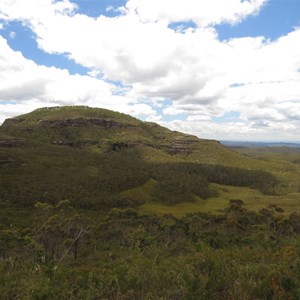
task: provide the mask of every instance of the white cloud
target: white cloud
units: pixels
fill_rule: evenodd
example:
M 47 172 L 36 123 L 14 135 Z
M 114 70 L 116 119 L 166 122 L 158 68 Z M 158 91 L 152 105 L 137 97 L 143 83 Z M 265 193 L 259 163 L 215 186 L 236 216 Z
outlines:
M 293 124 L 289 123 L 274 123 L 266 122 L 266 124 L 259 124 L 256 122 L 242 122 L 220 123 L 214 123 L 203 120 L 194 120 L 188 121 L 176 120 L 171 122 L 159 122 L 163 125 L 175 130 L 185 132 L 189 134 L 193 134 L 203 138 L 211 139 L 213 137 L 218 140 L 237 140 L 268 141 L 299 141 L 299 136 L 298 131 L 300 124 L 299 122 Z
M 12 31 L 12 33 L 11 31 L 9 35 L 11 39 L 14 39 L 16 37 L 16 33 Z
M 69 1 L 35 0 L 14 0 L 2 0 L 0 4 L 0 16 L 4 21 L 19 20 L 31 28 L 35 33 L 39 47 L 46 52 L 66 55 L 77 63 L 90 68 L 89 76 L 73 76 L 65 71 L 38 66 L 27 60 L 25 66 L 5 57 L 0 63 L 0 96 L 7 101 L 27 101 L 40 98 L 41 103 L 71 104 L 82 103 L 94 106 L 102 106 L 137 115 L 145 114 L 149 120 L 164 120 L 153 111 L 164 98 L 173 102 L 162 110 L 164 115 L 173 116 L 184 113 L 188 116 L 186 121 L 167 123 L 171 127 L 201 136 L 221 138 L 225 136 L 258 137 L 281 134 L 280 138 L 300 140 L 299 129 L 300 77 L 300 28 L 274 41 L 267 40 L 263 37 L 247 37 L 220 41 L 213 25 L 224 23 L 236 24 L 251 15 L 258 13 L 268 1 L 262 0 L 243 1 L 239 0 L 150 0 L 129 0 L 122 9 L 122 15 L 112 18 L 101 16 L 93 18 L 76 13 L 76 5 Z M 229 111 L 240 111 L 240 122 L 215 123 L 211 121 L 213 116 L 220 116 Z M 193 21 L 198 27 L 178 32 L 168 27 L 169 23 Z M 105 79 L 120 81 L 128 87 L 119 93 L 114 90 L 119 88 L 106 82 Z
M 169 23 L 174 22 L 183 22 L 194 21 L 197 25 L 202 27 L 205 26 L 226 23 L 236 24 L 248 16 L 257 13 L 267 1 L 265 0 L 249 0 L 245 1 L 235 0 L 208 0 L 210 1 L 202 0 L 187 0 L 183 1 L 165 0 L 129 0 L 126 5 L 126 13 L 138 15 L 141 20 L 145 22 L 155 22 L 160 21 Z
M 36 108 L 44 106 L 65 105 L 72 105 L 83 104 L 95 107 L 103 107 L 116 110 L 134 115 L 155 115 L 155 111 L 148 105 L 139 102 L 135 99 L 124 96 L 114 95 L 119 88 L 102 80 L 88 76 L 76 75 L 70 75 L 68 71 L 55 68 L 36 65 L 33 61 L 25 59 L 20 52 L 16 52 L 11 49 L 4 38 L 0 37 L 0 124 L 6 117 L 31 111 Z
M 9 0 L 1 0 L 0 13 L 0 18 L 8 21 L 13 19 L 20 20 L 38 22 L 39 19 L 45 19 L 46 22 L 50 18 L 59 15 L 71 15 L 76 9 L 76 5 L 67 0 L 60 1 L 50 0 L 28 0 L 24 1 L 16 0 L 13 1 Z
M 106 9 L 107 13 L 109 11 L 114 11 L 115 10 L 113 6 L 111 5 L 107 6 Z

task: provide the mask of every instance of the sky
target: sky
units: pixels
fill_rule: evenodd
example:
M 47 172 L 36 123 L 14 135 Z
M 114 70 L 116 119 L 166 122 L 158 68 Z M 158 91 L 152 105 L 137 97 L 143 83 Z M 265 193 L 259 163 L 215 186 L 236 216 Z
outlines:
M 174 130 L 182 131 L 203 138 L 222 140 L 261 141 L 281 141 L 300 142 L 300 0 L 4 0 L 0 0 L 0 124 L 7 118 L 26 113 L 41 107 L 72 105 L 82 105 L 105 108 L 129 114 L 142 120 L 155 122 Z

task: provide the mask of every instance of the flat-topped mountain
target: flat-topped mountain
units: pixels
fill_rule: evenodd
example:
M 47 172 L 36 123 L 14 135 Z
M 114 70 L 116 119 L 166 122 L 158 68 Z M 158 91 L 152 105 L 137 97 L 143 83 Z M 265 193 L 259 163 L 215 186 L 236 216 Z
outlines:
M 114 150 L 124 147 L 135 147 L 141 145 L 148 146 L 157 149 L 165 149 L 173 153 L 179 152 L 186 153 L 191 152 L 198 140 L 196 137 L 174 132 L 160 126 L 154 123 L 143 122 L 128 115 L 103 109 L 96 108 L 80 107 L 63 107 L 45 108 L 39 109 L 29 114 L 5 120 L 1 128 L 1 132 L 15 136 L 21 136 L 26 139 L 60 145 L 65 145 L 73 147 L 81 147 L 89 145 L 97 145 L 99 149 L 105 150 L 108 144 Z
M 39 201 L 55 202 L 61 199 L 69 199 L 79 206 L 108 205 L 138 205 L 147 201 L 161 201 L 169 203 L 176 203 L 182 201 L 193 201 L 194 197 L 208 198 L 216 193 L 210 186 L 210 182 L 242 186 L 252 186 L 264 192 L 273 194 L 299 190 L 299 177 L 288 170 L 284 170 L 280 164 L 273 164 L 243 156 L 237 152 L 227 148 L 216 141 L 201 139 L 194 136 L 170 130 L 154 123 L 143 122 L 128 115 L 103 109 L 78 106 L 71 107 L 56 107 L 39 109 L 27 114 L 6 120 L 0 128 L 0 201 L 8 201 L 29 204 Z

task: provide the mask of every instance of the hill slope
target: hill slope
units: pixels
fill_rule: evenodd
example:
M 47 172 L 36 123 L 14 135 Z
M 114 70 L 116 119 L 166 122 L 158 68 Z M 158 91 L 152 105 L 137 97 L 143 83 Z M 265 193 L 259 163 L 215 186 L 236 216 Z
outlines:
M 217 141 L 200 139 L 194 136 L 172 131 L 153 123 L 144 122 L 124 114 L 102 109 L 74 106 L 76 107 L 60 107 L 39 109 L 28 114 L 6 120 L 0 128 L 0 200 L 31 205 L 37 201 L 46 201 L 54 203 L 62 199 L 69 199 L 76 205 L 81 207 L 138 205 L 151 200 L 167 203 L 177 203 L 183 201 L 192 201 L 195 195 L 202 198 L 215 196 L 216 191 L 210 186 L 209 182 L 255 187 L 266 193 L 279 193 L 299 190 L 299 173 L 296 167 L 291 171 L 279 162 L 272 163 L 243 156 L 238 153 L 223 146 Z

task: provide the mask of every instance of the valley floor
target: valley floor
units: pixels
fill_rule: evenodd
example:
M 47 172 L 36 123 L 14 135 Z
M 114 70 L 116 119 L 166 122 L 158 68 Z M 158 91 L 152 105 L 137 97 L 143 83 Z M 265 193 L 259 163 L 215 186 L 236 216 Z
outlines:
M 270 196 L 262 194 L 259 190 L 246 187 L 239 187 L 216 184 L 211 184 L 211 187 L 219 193 L 218 197 L 212 197 L 204 200 L 199 197 L 195 197 L 195 202 L 185 202 L 174 205 L 165 205 L 161 203 L 157 203 L 151 202 L 141 205 L 139 209 L 140 213 L 145 213 L 156 214 L 161 216 L 170 213 L 179 218 L 184 216 L 189 213 L 193 213 L 197 212 L 219 214 L 223 212 L 228 206 L 230 199 L 239 199 L 244 202 L 244 206 L 247 210 L 258 212 L 262 209 L 267 208 L 274 205 L 279 206 L 284 210 L 284 215 L 288 215 L 295 212 L 300 214 L 300 193 L 292 193 L 280 196 Z

